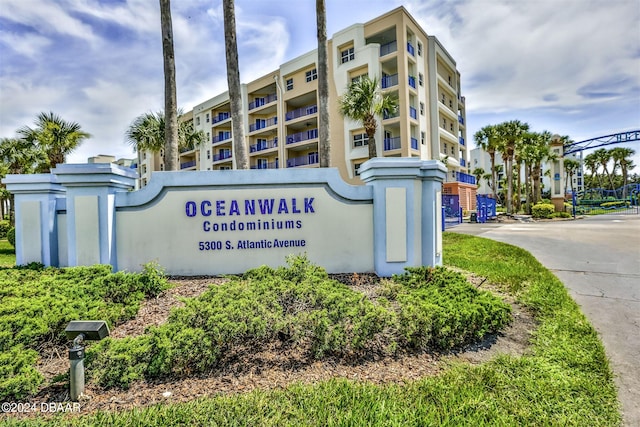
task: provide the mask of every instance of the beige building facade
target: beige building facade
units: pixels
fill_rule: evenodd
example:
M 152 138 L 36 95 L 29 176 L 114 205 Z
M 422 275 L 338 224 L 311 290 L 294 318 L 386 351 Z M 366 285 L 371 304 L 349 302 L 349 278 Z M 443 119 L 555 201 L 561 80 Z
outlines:
M 352 80 L 366 74 L 379 80 L 383 92 L 397 97 L 399 107 L 396 115 L 378 118 L 378 127 L 375 139 L 378 155 L 382 157 L 416 157 L 424 160 L 439 159 L 448 166 L 447 182 L 455 182 L 469 178 L 467 146 L 465 100 L 461 93 L 460 74 L 457 70 L 455 61 L 434 36 L 429 36 L 402 6 L 363 24 L 355 24 L 338 32 L 328 41 L 330 117 L 331 166 L 336 167 L 345 181 L 354 184 L 362 184 L 358 172 L 360 165 L 368 159 L 368 139 L 362 124 L 343 118 L 339 113 L 339 100 Z M 250 167 L 254 169 L 314 168 L 319 166 L 318 147 L 318 111 L 317 50 L 315 49 L 283 64 L 278 68 L 251 82 L 242 85 L 242 98 L 245 140 Z M 229 96 L 226 91 L 196 106 L 191 111 L 195 129 L 204 132 L 205 144 L 180 154 L 181 170 L 230 170 L 235 168 Z M 153 170 L 163 170 L 162 154 L 139 153 L 141 187 L 147 184 Z

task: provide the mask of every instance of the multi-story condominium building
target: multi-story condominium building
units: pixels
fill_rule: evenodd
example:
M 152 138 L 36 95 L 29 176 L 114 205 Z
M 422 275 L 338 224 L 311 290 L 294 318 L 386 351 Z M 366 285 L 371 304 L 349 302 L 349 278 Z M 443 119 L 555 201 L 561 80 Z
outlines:
M 383 91 L 397 97 L 399 108 L 393 116 L 378 117 L 378 128 L 375 138 L 378 155 L 388 157 L 414 157 L 444 160 L 449 170 L 447 181 L 475 188 L 473 176 L 469 175 L 465 120 L 465 99 L 461 94 L 460 76 L 454 60 L 435 37 L 428 35 L 402 6 L 363 24 L 355 24 L 336 33 L 328 43 L 330 117 L 331 129 L 331 165 L 338 168 L 345 181 L 359 185 L 358 169 L 368 158 L 368 139 L 362 124 L 343 118 L 339 112 L 339 98 L 345 93 L 350 82 L 366 74 L 379 80 Z M 251 169 L 302 168 L 318 167 L 318 115 L 317 48 L 242 86 L 245 141 Z M 195 129 L 204 131 L 206 144 L 181 154 L 180 161 L 183 170 L 226 170 L 235 168 L 230 108 L 228 91 L 195 106 L 191 112 Z M 142 153 L 139 160 L 142 185 L 147 182 L 152 170 L 162 170 L 162 158 Z

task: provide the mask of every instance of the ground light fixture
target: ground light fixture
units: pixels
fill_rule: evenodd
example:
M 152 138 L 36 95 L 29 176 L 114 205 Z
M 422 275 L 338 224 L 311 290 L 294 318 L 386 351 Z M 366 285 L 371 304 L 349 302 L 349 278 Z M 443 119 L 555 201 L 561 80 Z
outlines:
M 83 344 L 85 340 L 100 340 L 109 335 L 109 330 L 105 321 L 87 321 L 82 320 L 78 321 L 71 321 L 65 329 L 67 339 L 73 340 L 73 345 L 69 350 L 70 372 L 70 399 L 77 402 L 79 398 L 84 392 L 85 386 L 84 359 L 85 355 L 85 348 Z

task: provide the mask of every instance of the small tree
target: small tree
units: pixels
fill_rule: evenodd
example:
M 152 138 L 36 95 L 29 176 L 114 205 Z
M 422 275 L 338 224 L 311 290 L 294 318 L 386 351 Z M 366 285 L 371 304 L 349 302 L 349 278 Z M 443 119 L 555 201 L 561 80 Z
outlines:
M 340 99 L 339 104 L 339 111 L 342 116 L 361 123 L 368 137 L 369 158 L 377 157 L 377 152 L 375 140 L 375 133 L 377 129 L 377 122 L 376 117 L 385 114 L 390 114 L 396 111 L 398 106 L 397 100 L 389 95 L 382 92 L 377 78 L 370 78 L 367 74 L 349 84 L 347 91 Z

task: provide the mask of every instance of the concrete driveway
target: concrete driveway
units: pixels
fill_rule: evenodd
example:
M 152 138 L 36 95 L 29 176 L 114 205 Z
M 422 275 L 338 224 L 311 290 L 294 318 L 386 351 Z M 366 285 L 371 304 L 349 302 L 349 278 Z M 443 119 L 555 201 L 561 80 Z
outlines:
M 517 246 L 530 252 L 562 281 L 600 335 L 615 375 L 622 407 L 625 426 L 640 427 L 640 215 L 602 215 L 569 221 L 472 224 L 464 223 L 449 230 L 453 232 L 477 235 Z

